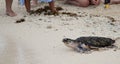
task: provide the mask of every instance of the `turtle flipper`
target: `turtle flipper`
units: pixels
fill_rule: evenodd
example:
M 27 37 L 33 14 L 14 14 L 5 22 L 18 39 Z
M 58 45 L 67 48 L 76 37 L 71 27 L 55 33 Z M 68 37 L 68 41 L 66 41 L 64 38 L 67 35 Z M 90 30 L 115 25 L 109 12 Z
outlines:
M 77 52 L 85 53 L 89 51 L 90 51 L 90 47 L 89 49 L 86 45 L 83 44 L 81 44 L 76 48 Z

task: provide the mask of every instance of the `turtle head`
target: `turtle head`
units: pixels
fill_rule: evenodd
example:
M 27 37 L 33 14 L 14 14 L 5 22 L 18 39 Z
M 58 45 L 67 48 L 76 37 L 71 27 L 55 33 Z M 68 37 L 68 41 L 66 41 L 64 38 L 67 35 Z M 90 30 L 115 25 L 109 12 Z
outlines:
M 77 41 L 69 38 L 65 38 L 64 37 L 63 42 L 67 47 L 74 48 L 75 48 L 80 44 L 76 42 Z
M 64 38 L 63 41 L 65 44 L 70 44 L 68 43 L 75 42 L 73 40 L 68 38 Z

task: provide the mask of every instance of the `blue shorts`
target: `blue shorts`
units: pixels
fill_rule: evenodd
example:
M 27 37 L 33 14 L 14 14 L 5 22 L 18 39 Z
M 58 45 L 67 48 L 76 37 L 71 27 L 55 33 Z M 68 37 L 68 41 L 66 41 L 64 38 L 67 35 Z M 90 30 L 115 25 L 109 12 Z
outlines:
M 51 2 L 53 0 L 38 0 L 41 2 Z

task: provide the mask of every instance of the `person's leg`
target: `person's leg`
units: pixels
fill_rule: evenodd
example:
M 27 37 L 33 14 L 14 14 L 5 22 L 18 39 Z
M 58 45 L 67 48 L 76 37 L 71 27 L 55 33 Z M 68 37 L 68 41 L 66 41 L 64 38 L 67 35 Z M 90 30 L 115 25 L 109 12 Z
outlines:
M 89 0 L 67 0 L 66 3 L 78 6 L 82 7 L 86 7 L 89 6 Z
M 57 11 L 55 7 L 54 1 L 50 1 L 52 2 L 49 2 L 49 5 L 52 12 L 57 12 Z
M 30 0 L 25 0 L 25 4 L 26 10 L 29 14 L 31 9 Z
M 120 0 L 111 0 L 110 4 L 120 4 Z
M 6 0 L 6 14 L 12 17 L 17 15 L 12 9 L 12 4 L 13 0 Z

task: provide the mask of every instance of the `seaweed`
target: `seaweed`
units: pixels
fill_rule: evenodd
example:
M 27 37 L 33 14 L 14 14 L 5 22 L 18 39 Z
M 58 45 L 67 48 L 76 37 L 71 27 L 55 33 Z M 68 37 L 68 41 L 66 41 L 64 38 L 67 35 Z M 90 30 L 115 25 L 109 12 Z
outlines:
M 15 23 L 18 23 L 25 22 L 25 19 L 22 18 L 22 19 L 16 21 Z
M 66 12 L 62 12 L 62 14 L 70 16 L 77 16 L 77 14 L 76 13 Z
M 43 8 L 39 8 L 36 10 L 32 10 L 30 11 L 30 15 L 35 14 L 39 15 L 43 13 L 45 14 L 43 15 L 52 15 L 56 16 L 60 14 L 71 16 L 77 16 L 77 14 L 76 13 L 68 12 L 63 12 L 59 13 L 59 11 L 63 10 L 63 8 L 59 6 L 57 7 L 56 8 L 57 12 L 55 12 L 51 11 L 50 7 L 48 6 L 44 6 Z
M 109 16 L 107 16 L 105 17 L 109 19 L 113 22 L 117 22 L 116 21 L 113 17 Z
M 35 14 L 39 15 L 43 13 L 45 14 L 43 15 L 59 15 L 59 13 L 58 12 L 52 12 L 49 6 L 44 6 L 43 8 L 39 8 L 35 10 L 31 10 L 30 13 L 30 15 Z M 56 10 L 59 11 L 64 9 L 61 7 L 56 7 Z

